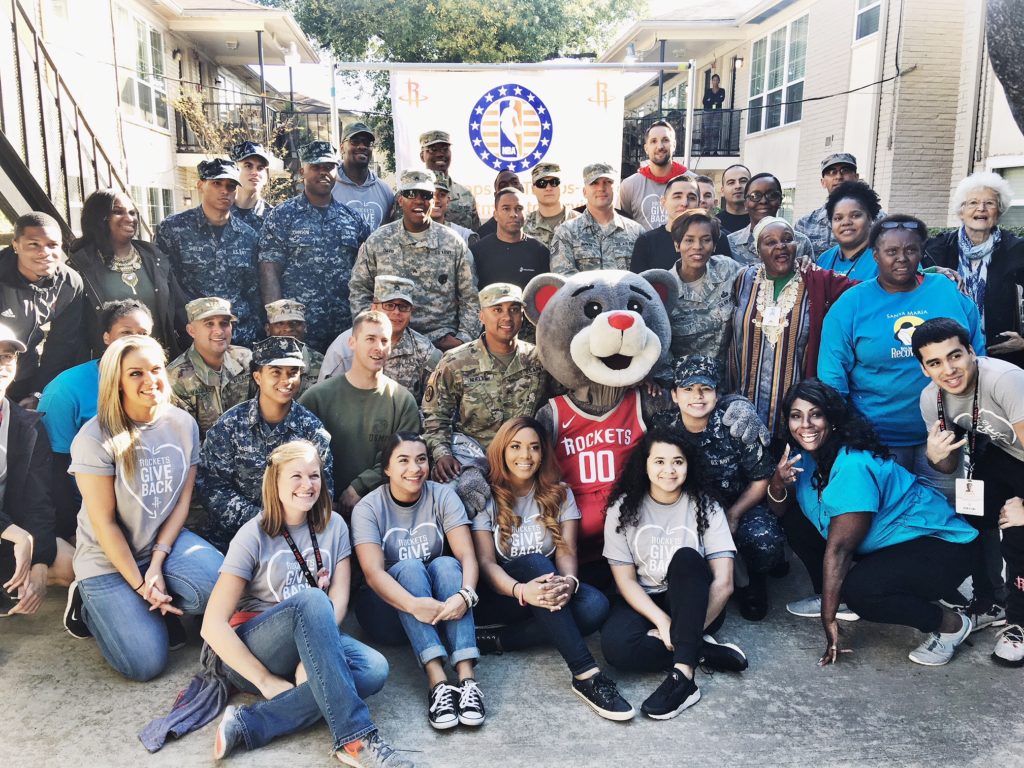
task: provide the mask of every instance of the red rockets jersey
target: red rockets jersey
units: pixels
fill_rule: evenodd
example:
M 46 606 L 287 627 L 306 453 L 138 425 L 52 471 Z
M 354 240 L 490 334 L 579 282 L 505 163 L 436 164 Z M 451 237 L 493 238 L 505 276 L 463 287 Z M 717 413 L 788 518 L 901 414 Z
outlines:
M 641 410 L 640 393 L 634 388 L 628 392 L 617 406 L 606 414 L 595 416 L 581 411 L 565 395 L 550 399 L 554 424 L 555 455 L 562 473 L 562 478 L 572 489 L 582 516 L 578 548 L 579 562 L 591 562 L 600 558 L 603 550 L 603 531 L 608 500 L 615 484 L 629 457 L 646 432 Z

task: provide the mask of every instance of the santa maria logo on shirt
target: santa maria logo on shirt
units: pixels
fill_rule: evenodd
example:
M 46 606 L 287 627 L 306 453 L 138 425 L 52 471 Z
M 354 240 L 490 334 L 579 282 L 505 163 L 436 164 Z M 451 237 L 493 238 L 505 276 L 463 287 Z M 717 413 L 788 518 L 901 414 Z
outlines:
M 526 171 L 541 161 L 547 152 L 552 139 L 553 123 L 547 107 L 537 94 L 519 84 L 509 83 L 488 91 L 476 102 L 469 115 L 469 135 L 474 151 L 481 162 L 495 170 Z

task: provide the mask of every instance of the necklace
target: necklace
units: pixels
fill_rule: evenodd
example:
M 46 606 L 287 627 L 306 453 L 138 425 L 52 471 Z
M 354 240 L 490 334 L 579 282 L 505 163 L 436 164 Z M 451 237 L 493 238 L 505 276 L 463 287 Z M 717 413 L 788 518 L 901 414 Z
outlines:
M 110 268 L 112 271 L 120 273 L 122 281 L 132 290 L 133 295 L 137 295 L 135 288 L 139 281 L 137 272 L 142 266 L 141 255 L 133 245 L 130 254 L 126 259 L 115 256 L 111 263 Z
M 755 279 L 757 293 L 756 304 L 757 315 L 753 322 L 762 332 L 770 345 L 775 346 L 779 341 L 784 330 L 789 324 L 789 317 L 795 306 L 802 278 L 798 271 L 783 289 L 776 302 L 774 295 L 774 281 L 766 276 L 763 264 L 758 269 Z

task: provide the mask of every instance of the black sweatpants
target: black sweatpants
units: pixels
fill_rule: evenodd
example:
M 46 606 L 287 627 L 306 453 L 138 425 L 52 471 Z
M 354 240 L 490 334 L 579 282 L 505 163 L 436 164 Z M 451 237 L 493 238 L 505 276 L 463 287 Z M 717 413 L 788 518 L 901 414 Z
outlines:
M 983 518 L 969 517 L 964 518 L 978 529 L 982 540 L 972 568 L 975 595 L 981 603 L 1002 602 L 1005 597 L 1008 622 L 1024 625 L 1024 527 L 1014 527 L 1003 530 L 1001 547 L 999 541 L 998 519 L 1000 510 L 1007 500 L 1015 496 L 1024 497 L 1024 463 L 991 444 L 978 461 L 974 477 L 985 482 L 984 499 L 985 514 Z M 1006 561 L 1006 577 L 1004 582 L 1002 572 L 1002 560 Z

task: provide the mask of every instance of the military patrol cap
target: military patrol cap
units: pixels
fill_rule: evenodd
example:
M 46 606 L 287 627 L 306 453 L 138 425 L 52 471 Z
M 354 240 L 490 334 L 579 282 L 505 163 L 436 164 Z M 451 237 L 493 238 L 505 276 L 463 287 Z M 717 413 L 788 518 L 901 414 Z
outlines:
M 844 152 L 829 154 L 821 163 L 821 173 L 823 174 L 831 166 L 839 164 L 846 164 L 852 166 L 855 170 L 857 167 L 857 161 L 854 155 Z
M 365 123 L 359 122 L 354 122 L 345 127 L 342 134 L 342 142 L 347 140 L 360 133 L 367 133 L 371 138 L 371 140 L 376 140 L 376 135 Z
M 531 172 L 531 178 L 534 183 L 539 179 L 552 177 L 561 180 L 562 177 L 560 165 L 556 163 L 548 162 L 543 162 L 535 166 Z
M 479 291 L 478 296 L 481 309 L 483 309 L 505 303 L 511 302 L 524 304 L 523 296 L 521 288 L 511 283 L 492 283 Z
M 218 297 L 204 297 L 192 300 L 186 304 L 186 315 L 189 323 L 215 316 L 228 316 L 234 322 L 238 318 L 232 314 L 231 304 L 228 300 Z
M 447 178 L 443 178 L 435 173 L 435 189 L 443 191 L 450 194 L 451 190 Z
M 444 131 L 436 130 L 423 132 L 419 138 L 421 149 L 439 143 L 451 144 L 450 134 Z
M 265 305 L 265 309 L 267 317 L 268 323 L 272 323 L 290 321 L 296 321 L 305 322 L 305 305 L 297 301 L 286 299 L 281 299 Z
M 298 340 L 290 336 L 278 336 L 276 337 L 269 337 L 256 343 L 252 350 L 252 363 L 253 368 L 265 366 L 277 366 L 306 368 L 300 344 Z
M 200 179 L 204 181 L 226 179 L 239 182 L 239 171 L 234 161 L 229 159 L 217 158 L 211 160 L 201 161 L 197 167 Z
M 268 151 L 260 144 L 248 141 L 244 141 L 234 145 L 231 149 L 229 155 L 234 162 L 238 163 L 249 157 L 256 156 L 262 158 L 269 166 L 272 161 L 272 157 Z
M 0 324 L 0 344 L 8 344 L 14 347 L 19 353 L 27 351 L 26 345 L 18 339 L 14 333 L 8 326 Z
M 690 355 L 677 360 L 674 369 L 674 379 L 675 387 L 679 388 L 696 384 L 703 384 L 717 389 L 721 383 L 723 371 L 721 363 L 717 358 L 701 355 Z
M 399 193 L 410 190 L 418 190 L 428 192 L 433 194 L 436 183 L 436 177 L 431 171 L 424 169 L 409 169 L 402 172 L 399 183 L 398 190 Z
M 300 160 L 302 164 L 310 164 L 329 163 L 338 164 L 338 154 L 336 149 L 327 141 L 313 141 L 301 147 L 299 151 Z
M 407 278 L 391 275 L 378 275 L 374 280 L 373 303 L 381 303 L 401 299 L 413 306 L 412 292 L 415 287 L 415 283 Z
M 589 185 L 601 178 L 607 178 L 615 182 L 616 178 L 613 167 L 607 163 L 599 162 L 585 166 L 583 172 L 585 185 Z

